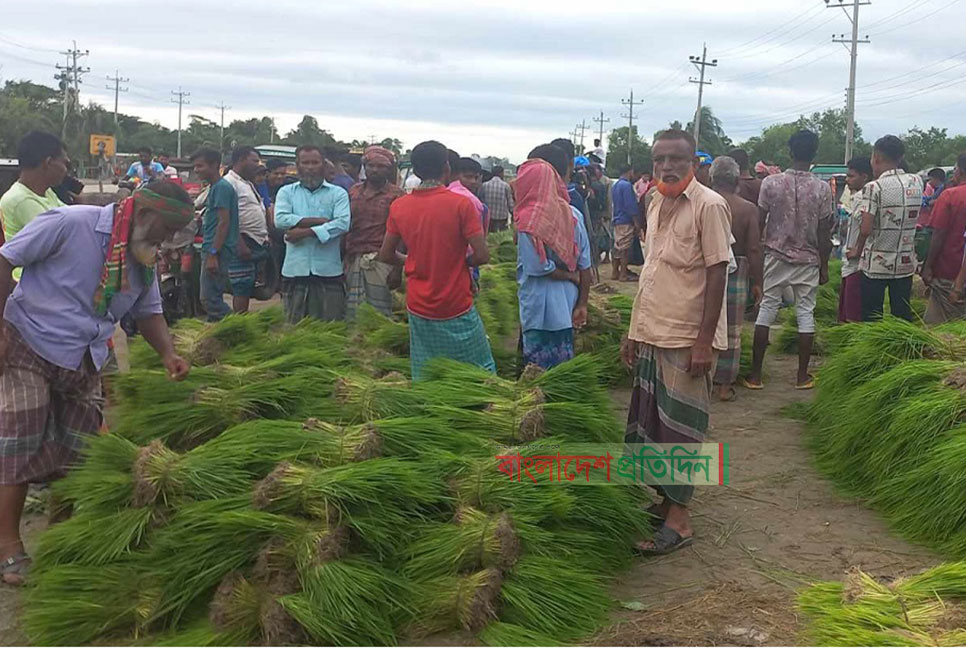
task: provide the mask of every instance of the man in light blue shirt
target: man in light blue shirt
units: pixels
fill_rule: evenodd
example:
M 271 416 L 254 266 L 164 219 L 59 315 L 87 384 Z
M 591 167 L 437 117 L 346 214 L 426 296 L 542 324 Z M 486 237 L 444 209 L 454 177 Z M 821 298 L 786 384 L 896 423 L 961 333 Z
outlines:
M 341 320 L 345 318 L 346 299 L 343 276 L 343 265 L 340 247 L 342 236 L 348 231 L 350 223 L 350 204 L 346 190 L 324 181 L 325 159 L 321 150 L 314 145 L 303 145 L 296 150 L 296 165 L 300 182 L 282 187 L 277 194 L 274 217 L 276 228 L 285 232 L 286 254 L 282 270 L 283 282 L 283 304 L 288 322 L 296 323 L 305 317 L 312 317 L 323 320 Z
M 136 177 L 140 179 L 142 183 L 148 182 L 155 180 L 165 179 L 165 170 L 163 166 L 157 162 L 152 161 L 153 157 L 152 149 L 148 147 L 144 147 L 138 150 L 139 161 L 131 164 L 125 176 L 129 179 Z

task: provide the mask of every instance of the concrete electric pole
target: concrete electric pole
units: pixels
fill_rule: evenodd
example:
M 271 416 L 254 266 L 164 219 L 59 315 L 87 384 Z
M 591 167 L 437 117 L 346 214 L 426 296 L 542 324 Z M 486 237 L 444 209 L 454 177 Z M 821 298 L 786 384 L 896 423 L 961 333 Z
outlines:
M 219 147 L 219 151 L 224 157 L 224 129 L 225 109 L 231 109 L 231 106 L 228 106 L 222 101 L 220 105 L 215 107 L 220 108 L 220 130 Z
M 601 146 L 603 146 L 604 124 L 609 122 L 610 119 L 604 117 L 604 112 L 601 110 L 599 118 L 597 117 L 593 118 L 593 121 L 599 124 L 599 138 L 601 142 Z
M 710 61 L 707 60 L 707 47 L 705 42 L 701 57 L 693 56 L 689 57 L 690 62 L 697 68 L 700 74 L 699 79 L 689 78 L 689 82 L 699 85 L 697 109 L 696 110 L 693 125 L 693 134 L 698 148 L 700 149 L 700 134 L 703 103 L 703 91 L 705 85 L 711 85 L 713 82 L 705 80 L 706 72 L 706 67 L 717 67 L 717 58 Z
M 635 101 L 633 89 L 631 88 L 629 98 L 621 100 L 622 105 L 628 106 L 629 111 L 627 115 L 621 115 L 628 119 L 628 130 L 627 143 L 628 147 L 627 156 L 627 164 L 632 165 L 632 150 L 635 137 L 633 124 L 634 120 L 634 109 L 636 105 L 644 106 L 644 100 Z
M 104 87 L 109 90 L 113 89 L 115 94 L 114 109 L 114 130 L 115 140 L 118 136 L 118 119 L 119 97 L 119 92 L 127 92 L 129 88 L 121 88 L 120 84 L 125 83 L 130 81 L 130 79 L 120 77 L 117 69 L 114 77 L 106 77 L 107 80 L 113 82 L 113 87 L 109 85 Z
M 184 92 L 180 86 L 178 91 L 170 91 L 174 98 L 171 99 L 172 103 L 178 103 L 178 119 L 177 142 L 177 150 L 176 154 L 178 158 L 182 158 L 182 117 L 183 105 L 190 102 L 186 101 L 186 97 L 190 96 L 190 93 L 185 91 Z
M 583 155 L 584 153 L 584 144 L 585 132 L 587 128 L 586 120 L 584 118 L 580 124 L 576 125 L 575 129 L 579 129 L 579 136 L 580 146 L 578 152 L 578 156 Z
M 73 48 L 59 52 L 66 57 L 66 65 L 62 66 L 58 64 L 56 68 L 61 72 L 54 77 L 59 81 L 63 94 L 64 107 L 61 140 L 66 137 L 67 118 L 72 106 L 74 111 L 78 111 L 79 103 L 79 87 L 81 75 L 88 73 L 91 69 L 77 65 L 79 60 L 89 55 L 89 50 L 81 51 L 77 49 L 76 41 L 73 41 Z
M 859 12 L 861 6 L 866 6 L 872 3 L 868 0 L 825 0 L 827 8 L 841 8 L 852 23 L 852 32 L 850 40 L 843 33 L 839 37 L 833 36 L 833 42 L 844 44 L 850 53 L 850 72 L 846 112 L 847 120 L 847 128 L 845 144 L 845 164 L 851 159 L 854 143 L 855 117 L 855 104 L 857 65 L 858 45 L 871 42 L 867 36 L 863 39 L 859 40 Z M 846 9 L 847 5 L 852 8 L 851 16 Z

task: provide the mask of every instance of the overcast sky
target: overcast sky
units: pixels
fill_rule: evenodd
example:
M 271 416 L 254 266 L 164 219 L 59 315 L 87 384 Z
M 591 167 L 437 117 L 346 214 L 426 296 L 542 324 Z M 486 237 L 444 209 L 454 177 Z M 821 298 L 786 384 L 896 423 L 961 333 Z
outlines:
M 832 35 L 851 34 L 851 24 L 841 9 L 826 8 L 824 0 L 584 0 L 542 0 L 457 2 L 352 0 L 341 1 L 249 0 L 216 3 L 176 0 L 145 4 L 107 0 L 44 0 L 5 4 L 0 25 L 0 75 L 4 79 L 28 79 L 53 85 L 53 66 L 75 38 L 80 50 L 90 50 L 81 98 L 113 106 L 105 77 L 119 70 L 131 91 L 121 95 L 121 110 L 175 128 L 178 114 L 169 94 L 180 86 L 192 94 L 184 112 L 217 119 L 220 101 L 230 105 L 227 120 L 274 114 L 280 132 L 290 130 L 306 112 L 341 140 L 399 137 L 408 148 L 425 139 L 438 139 L 464 154 L 499 155 L 518 161 L 535 145 L 567 133 L 586 119 L 588 148 L 601 110 L 609 121 L 607 128 L 627 124 L 620 101 L 634 88 L 640 131 L 648 137 L 673 119 L 688 122 L 696 106 L 697 86 L 687 81 L 696 71 L 687 61 L 707 40 L 709 57 L 719 59 L 704 96 L 734 140 L 746 139 L 767 124 L 795 119 L 801 112 L 844 106 L 849 64 L 847 48 L 832 42 Z M 860 45 L 857 116 L 867 138 L 929 124 L 946 127 L 953 133 L 966 132 L 966 50 L 960 31 L 966 20 L 964 0 L 875 0 L 861 11 L 860 36 L 870 35 L 872 44 Z

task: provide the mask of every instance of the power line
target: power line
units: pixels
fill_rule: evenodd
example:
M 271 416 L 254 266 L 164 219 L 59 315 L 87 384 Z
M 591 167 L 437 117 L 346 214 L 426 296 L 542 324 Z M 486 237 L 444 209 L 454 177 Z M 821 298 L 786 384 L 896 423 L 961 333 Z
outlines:
M 751 45 L 756 44 L 756 47 L 762 43 L 758 43 L 773 33 L 783 29 L 787 26 L 795 24 L 797 27 L 800 23 L 799 20 L 809 13 L 816 11 L 820 7 L 812 5 L 804 11 L 796 15 L 784 23 L 772 30 L 764 33 L 740 45 L 720 51 L 719 56 L 723 56 L 730 55 L 742 50 Z
M 50 48 L 45 48 L 34 46 L 26 45 L 4 36 L 0 35 L 0 40 L 7 43 L 12 46 L 27 50 L 51 53 L 59 53 L 58 50 Z
M 189 103 L 185 98 L 191 94 L 181 89 L 180 85 L 178 91 L 171 91 L 172 96 L 178 99 L 172 98 L 171 102 L 178 104 L 178 118 L 177 141 L 177 157 L 181 159 L 182 153 L 182 111 L 184 103 Z

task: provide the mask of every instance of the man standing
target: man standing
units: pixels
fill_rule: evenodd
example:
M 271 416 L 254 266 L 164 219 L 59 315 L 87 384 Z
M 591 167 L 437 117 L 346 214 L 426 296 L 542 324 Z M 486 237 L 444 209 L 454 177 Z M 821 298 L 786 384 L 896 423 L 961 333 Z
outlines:
M 504 181 L 504 167 L 495 165 L 492 170 L 492 178 L 482 184 L 480 200 L 489 208 L 490 222 L 490 231 L 502 231 L 507 229 L 509 221 L 512 216 L 514 205 L 513 191 L 508 183 Z
M 515 219 L 518 242 L 517 277 L 524 363 L 548 369 L 574 358 L 574 329 L 582 327 L 587 320 L 587 305 L 591 280 L 591 258 L 590 243 L 580 212 L 570 205 L 561 171 L 566 172 L 566 156 L 560 149 L 551 145 L 543 145 L 533 150 L 519 170 L 516 185 L 520 200 Z
M 351 322 L 355 320 L 357 307 L 364 301 L 386 316 L 392 316 L 392 293 L 389 284 L 393 266 L 379 261 L 377 257 L 386 233 L 386 227 L 391 203 L 406 193 L 389 179 L 395 176 L 395 156 L 388 150 L 380 146 L 367 147 L 363 157 L 366 173 L 366 180 L 353 186 L 349 192 L 352 219 L 350 228 L 345 237 L 347 302 L 346 319 Z
M 53 189 L 64 181 L 67 175 L 69 159 L 61 141 L 54 135 L 34 130 L 23 137 L 18 146 L 19 179 L 0 197 L 0 218 L 2 222 L 4 240 L 9 241 L 31 221 L 40 214 L 63 205 Z M 22 272 L 18 267 L 14 272 L 14 280 L 19 281 Z
M 271 159 L 265 164 L 268 171 L 267 180 L 271 201 L 274 204 L 279 189 L 283 186 L 297 182 L 295 178 L 289 175 L 288 171 L 290 164 L 283 160 Z
M 350 207 L 348 194 L 341 188 L 328 183 L 324 180 L 325 159 L 320 148 L 313 145 L 302 145 L 296 151 L 296 163 L 300 183 L 284 186 L 278 193 L 275 209 L 275 223 L 277 228 L 286 232 L 286 255 L 282 273 L 284 283 L 283 300 L 287 321 L 294 324 L 307 317 L 331 321 L 344 319 L 346 305 L 341 248 L 341 237 L 350 229 Z
M 872 179 L 873 175 L 870 157 L 859 157 L 851 159 L 847 166 L 846 183 L 851 195 L 848 223 L 844 237 L 844 250 L 855 248 L 860 233 L 862 214 L 868 207 L 864 200 L 864 188 Z M 840 289 L 838 319 L 839 323 L 862 322 L 861 289 L 861 277 L 859 260 L 844 258 L 842 265 L 842 281 Z
M 923 193 L 922 207 L 918 221 L 918 226 L 923 227 L 927 227 L 931 225 L 931 214 L 935 204 L 941 196 L 945 188 L 945 184 L 947 179 L 946 172 L 941 168 L 934 168 L 928 172 L 928 178 Z M 954 179 L 953 183 L 954 187 L 956 183 Z
M 599 138 L 595 138 L 593 141 L 594 147 L 588 154 L 588 156 L 592 156 L 597 159 L 591 161 L 602 166 L 606 166 L 606 155 Z
M 354 184 L 360 182 L 360 176 L 363 164 L 363 157 L 358 154 L 351 153 L 347 153 L 341 157 L 340 165 L 342 170 L 351 180 Z
M 761 186 L 761 180 L 751 174 L 750 161 L 748 153 L 742 149 L 734 149 L 728 153 L 728 156 L 735 160 L 739 166 L 740 172 L 738 194 L 740 197 L 756 206 L 758 205 Z
M 212 149 L 201 149 L 191 156 L 196 175 L 209 186 L 202 224 L 203 235 L 200 295 L 206 310 L 208 322 L 217 322 L 232 311 L 224 301 L 223 295 L 228 286 L 228 268 L 236 263 L 237 245 L 239 238 L 239 212 L 237 195 L 231 183 L 220 175 L 221 153 Z
M 0 574 L 4 583 L 23 584 L 30 562 L 20 538 L 19 527 L 28 485 L 60 478 L 79 459 L 89 437 L 98 432 L 103 418 L 99 374 L 108 357 L 108 343 L 121 316 L 134 315 L 141 333 L 158 353 L 169 376 L 177 381 L 187 376 L 189 365 L 176 354 L 162 314 L 161 297 L 153 269 L 159 246 L 195 217 L 188 195 L 174 183 L 161 182 L 139 192 L 117 205 L 60 207 L 38 216 L 0 250 L 0 307 L 4 314 L 0 343 L 0 428 L 5 443 L 0 444 Z M 13 267 L 21 267 L 25 270 L 10 299 Z
M 795 299 L 798 333 L 799 362 L 796 389 L 812 389 L 815 381 L 808 371 L 815 331 L 814 311 L 819 286 L 828 282 L 828 261 L 831 251 L 831 230 L 835 220 L 834 197 L 830 186 L 809 171 L 818 149 L 819 137 L 811 131 L 801 129 L 788 140 L 793 165 L 786 172 L 766 177 L 762 183 L 759 201 L 760 221 L 764 231 L 764 258 L 763 297 L 755 328 L 753 366 L 743 385 L 750 389 L 762 389 L 761 376 L 770 328 L 776 321 L 785 289 L 790 288 Z
M 153 155 L 151 147 L 143 147 L 138 150 L 139 160 L 131 164 L 126 175 L 127 179 L 138 178 L 141 183 L 164 178 L 164 168 L 158 163 L 153 161 Z
M 886 290 L 889 290 L 891 315 L 910 321 L 914 320 L 910 302 L 913 276 L 917 267 L 915 248 L 916 225 L 922 202 L 923 185 L 918 175 L 904 172 L 898 167 L 905 153 L 904 143 L 897 137 L 888 134 L 875 143 L 871 163 L 876 179 L 866 187 L 867 211 L 863 212 L 860 234 L 855 247 L 847 252 L 847 259 L 860 259 L 863 322 L 882 318 Z
M 760 238 L 757 207 L 739 196 L 740 166 L 732 158 L 723 156 L 714 161 L 710 170 L 711 187 L 725 199 L 730 209 L 731 218 L 732 248 L 736 264 L 735 269 L 728 274 L 727 302 L 728 350 L 719 356 L 714 379 L 719 400 L 728 402 L 736 399 L 734 385 L 738 377 L 741 351 L 741 334 L 750 281 L 750 289 L 756 303 L 761 302 L 762 292 Z
M 964 236 L 966 232 L 966 184 L 962 184 L 966 176 L 966 153 L 958 157 L 952 179 L 955 186 L 944 190 L 933 206 L 930 222 L 933 232 L 930 247 L 922 272 L 922 280 L 929 288 L 929 302 L 924 319 L 927 324 L 939 324 L 952 320 L 966 318 L 966 307 L 958 297 L 953 298 L 954 284 L 964 258 Z
M 614 185 L 612 190 L 613 198 L 613 214 L 614 246 L 612 254 L 613 266 L 612 279 L 624 282 L 632 282 L 637 278 L 629 271 L 628 264 L 634 239 L 640 231 L 640 214 L 637 197 L 634 190 L 635 171 L 633 167 L 625 165 L 620 168 L 620 178 Z
M 227 271 L 233 294 L 233 310 L 237 313 L 248 312 L 251 297 L 254 291 L 258 265 L 268 256 L 268 244 L 269 238 L 265 206 L 258 191 L 253 182 L 260 165 L 260 156 L 253 147 L 243 146 L 233 150 L 231 160 L 231 168 L 225 175 L 225 179 L 236 192 L 238 203 L 239 227 L 239 239 L 236 244 L 236 253 L 234 262 L 228 266 Z
M 409 314 L 410 349 L 413 380 L 421 380 L 425 363 L 435 357 L 446 357 L 479 366 L 493 372 L 496 368 L 483 325 L 473 301 L 470 267 L 488 263 L 489 253 L 478 213 L 470 201 L 447 188 L 451 173 L 446 146 L 430 140 L 415 146 L 411 155 L 413 170 L 421 180 L 420 186 L 391 204 L 386 236 L 379 254 L 381 262 L 404 266 L 407 278 L 407 307 Z M 405 244 L 408 255 L 397 252 L 400 242 Z M 468 245 L 473 252 L 467 257 Z
M 708 428 L 712 382 L 717 352 L 728 349 L 725 292 L 728 262 L 731 255 L 728 205 L 724 198 L 694 180 L 696 146 L 693 136 L 680 130 L 668 130 L 657 136 L 652 152 L 659 194 L 654 197 L 648 212 L 645 260 L 632 313 L 629 333 L 622 345 L 622 359 L 628 367 L 636 367 L 625 442 L 630 444 L 657 443 L 703 443 Z M 664 521 L 653 539 L 637 546 L 645 554 L 666 554 L 691 544 L 693 532 L 687 506 L 693 494 L 694 486 L 666 485 L 655 487 L 664 499 L 650 511 Z
M 169 164 L 169 156 L 164 152 L 159 152 L 158 157 L 158 164 L 162 167 L 164 178 L 171 180 L 179 180 L 179 175 L 177 169 Z

